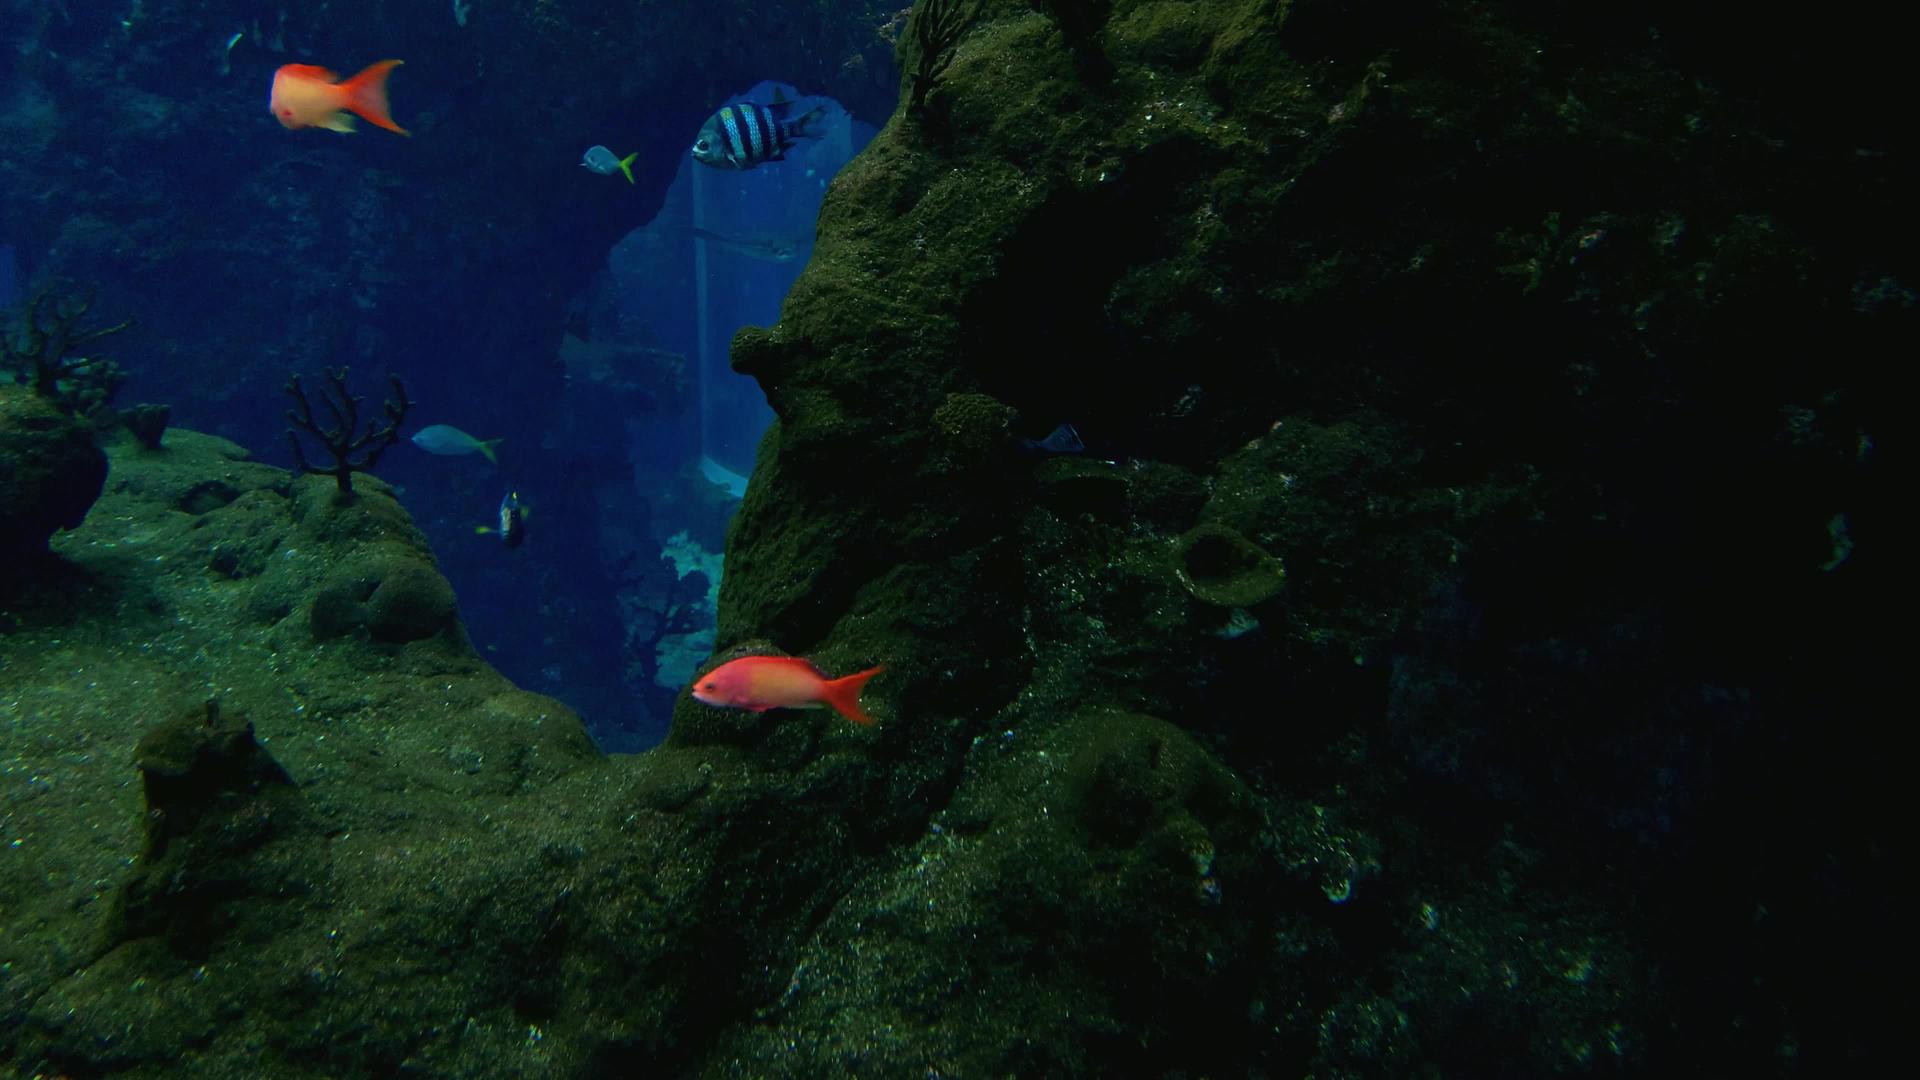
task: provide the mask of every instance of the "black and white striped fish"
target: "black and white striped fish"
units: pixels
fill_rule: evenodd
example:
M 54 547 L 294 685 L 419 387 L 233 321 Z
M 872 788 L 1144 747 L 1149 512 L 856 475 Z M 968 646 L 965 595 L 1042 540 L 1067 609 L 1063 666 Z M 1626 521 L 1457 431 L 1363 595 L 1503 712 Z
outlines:
M 777 92 L 774 101 L 766 105 L 748 102 L 723 106 L 704 123 L 692 149 L 695 160 L 710 166 L 734 169 L 749 169 L 767 161 L 780 160 L 797 139 L 816 137 L 826 114 L 825 105 L 817 106 L 790 122 L 784 118 L 792 103 Z

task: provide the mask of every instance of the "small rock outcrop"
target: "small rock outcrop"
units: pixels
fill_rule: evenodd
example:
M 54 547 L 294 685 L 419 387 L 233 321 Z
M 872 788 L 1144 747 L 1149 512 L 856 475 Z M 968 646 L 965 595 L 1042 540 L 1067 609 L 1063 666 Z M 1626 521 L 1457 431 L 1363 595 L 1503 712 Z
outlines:
M 22 387 L 0 387 L 0 576 L 47 551 L 47 542 L 57 531 L 78 526 L 101 493 L 109 468 L 106 456 L 95 443 L 93 429 Z

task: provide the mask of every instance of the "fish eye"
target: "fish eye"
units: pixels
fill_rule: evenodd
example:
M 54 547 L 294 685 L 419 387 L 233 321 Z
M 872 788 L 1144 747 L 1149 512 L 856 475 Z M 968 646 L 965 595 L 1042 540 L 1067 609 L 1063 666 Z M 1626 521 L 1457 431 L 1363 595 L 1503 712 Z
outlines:
M 717 684 L 712 682 L 706 682 L 701 688 L 702 690 L 709 691 L 717 690 Z
M 707 141 L 704 138 L 696 142 L 693 149 L 697 152 L 705 152 L 708 147 Z

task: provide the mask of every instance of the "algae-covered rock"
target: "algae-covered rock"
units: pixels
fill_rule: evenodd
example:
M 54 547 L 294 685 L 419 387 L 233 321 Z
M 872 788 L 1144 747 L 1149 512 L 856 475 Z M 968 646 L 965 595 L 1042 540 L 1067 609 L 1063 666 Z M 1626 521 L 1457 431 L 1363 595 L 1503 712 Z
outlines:
M 1129 478 L 1107 463 L 1066 458 L 1048 462 L 1036 472 L 1040 502 L 1056 513 L 1071 518 L 1084 515 L 1109 524 L 1118 524 L 1128 521 L 1131 509 Z
M 1230 608 L 1245 608 L 1265 602 L 1278 594 L 1285 583 L 1285 575 L 1279 559 L 1254 544 L 1236 530 L 1217 523 L 1206 523 L 1191 530 L 1174 542 L 1172 555 L 1180 582 L 1192 596 L 1207 603 Z
M 337 484 L 329 477 L 310 475 L 296 476 L 291 483 L 292 515 L 306 536 L 325 543 L 368 542 L 395 539 L 417 550 L 426 551 L 426 541 L 398 500 L 392 487 L 371 474 L 361 473 L 356 481 L 353 499 L 342 502 Z
M 1728 26 L 1673 5 L 1225 0 L 925 0 L 899 34 L 912 65 L 904 108 L 827 188 L 813 258 L 772 328 L 740 331 L 731 354 L 777 412 L 729 537 L 717 645 L 788 650 L 840 673 L 882 659 L 876 725 L 681 704 L 665 750 L 606 762 L 582 748 L 565 710 L 508 688 L 447 629 L 428 647 L 361 647 L 435 624 L 431 558 L 389 488 L 347 507 L 300 480 L 281 506 L 210 470 L 165 497 L 128 488 L 56 544 L 86 574 L 67 608 L 2 620 L 0 753 L 26 806 L 0 903 L 30 945 L 7 958 L 0 1059 L 50 1074 L 508 1077 L 1841 1075 L 1898 1054 L 1904 1002 L 1869 989 L 1896 925 L 1900 841 L 1899 754 L 1868 755 L 1892 662 L 1868 601 L 1895 593 L 1873 526 L 1895 518 L 1875 452 L 1914 332 L 1904 66 L 1828 14 Z M 507 268 L 541 277 L 533 306 L 453 304 L 471 269 L 420 290 L 363 288 L 388 273 L 408 282 L 461 247 L 381 248 L 386 165 L 370 186 L 240 184 L 305 245 L 332 234 L 375 245 L 293 291 L 232 292 L 291 326 L 354 265 L 373 350 L 418 311 L 436 350 L 499 337 L 453 377 L 519 406 L 528 339 L 556 336 L 565 256 Z M 125 763 L 159 699 L 199 700 L 227 685 L 297 785 L 235 798 L 169 847 L 183 862 L 146 867 Z M 586 0 L 438 21 L 497 73 L 556 43 L 631 62 L 619 35 L 569 18 Z M 151 937 L 93 949 L 100 895 L 131 880 L 155 898 Z M 1070 420 L 1098 453 L 1063 462 L 1001 452 L 1005 409 L 1031 427 Z M 152 24 L 71 4 L 70 40 L 160 51 Z M 616 184 L 580 186 L 560 224 L 615 221 L 658 203 Z M 469 210 L 498 192 L 444 170 L 443 205 L 395 199 L 410 212 L 515 230 Z M 62 250 L 152 252 L 94 212 L 62 224 Z M 178 727 L 148 749 L 157 775 L 192 767 L 203 745 Z M 524 186 L 552 173 L 544 151 L 509 166 Z M 395 162 L 474 144 L 420 137 Z M 181 53 L 205 49 L 200 23 L 175 19 Z M 1806 63 L 1827 49 L 1850 77 Z
M 242 716 L 223 712 L 216 700 L 151 728 L 136 746 L 134 762 L 142 777 L 152 833 L 150 843 L 163 847 L 165 835 L 190 829 L 199 813 L 226 795 L 256 790 L 265 785 L 290 783 L 284 771 L 258 746 L 252 725 Z
M 124 454 L 110 481 L 114 490 L 164 505 L 168 509 L 195 516 L 208 514 L 251 492 L 264 489 L 285 495 L 290 485 L 286 471 L 252 460 L 249 451 L 229 440 L 189 430 L 176 430 L 168 435 L 168 453 L 136 457 Z
M 57 531 L 78 526 L 102 491 L 108 472 L 107 458 L 96 444 L 91 426 L 65 414 L 24 387 L 0 386 L 0 576 L 18 568 L 19 561 L 45 551 L 48 539 Z
M 150 450 L 163 449 L 163 440 L 171 415 L 171 408 L 165 404 L 143 403 L 122 411 L 120 419 L 139 444 Z
M 698 749 L 679 746 L 667 746 L 650 753 L 650 766 L 634 790 L 640 801 L 649 808 L 668 813 L 682 809 L 710 788 L 716 771 Z
M 936 449 L 935 461 L 947 468 L 978 467 L 1006 450 L 1009 428 L 1016 414 L 1012 408 L 987 395 L 975 392 L 961 392 L 947 395 L 933 412 L 932 420 Z
M 390 643 L 405 643 L 434 636 L 453 625 L 457 604 L 451 585 L 428 561 L 405 554 L 370 554 L 364 565 L 342 567 L 315 595 L 310 612 L 312 628 L 316 639 L 330 639 L 363 627 L 373 640 Z
M 1209 818 L 1227 811 L 1236 802 L 1243 811 L 1250 804 L 1238 781 L 1186 732 L 1160 719 L 1136 714 L 1108 714 L 1087 719 L 1077 733 L 1085 736 L 1075 748 L 1068 767 L 1081 821 L 1092 844 L 1130 847 L 1156 830 L 1195 831 L 1181 822 L 1188 817 Z
M 206 542 L 208 568 L 232 580 L 254 578 L 262 573 L 291 530 L 286 497 L 276 491 L 256 489 L 201 517 L 199 532 Z
M 115 898 L 103 931 L 109 945 L 152 935 L 163 937 L 179 954 L 200 955 L 233 916 L 225 909 L 258 887 L 272 889 L 272 876 L 251 877 L 245 861 L 250 853 L 302 822 L 301 808 L 287 772 L 257 743 L 252 723 L 212 701 L 151 727 L 135 747 L 134 762 L 142 777 L 146 811 L 145 845 L 134 868 Z

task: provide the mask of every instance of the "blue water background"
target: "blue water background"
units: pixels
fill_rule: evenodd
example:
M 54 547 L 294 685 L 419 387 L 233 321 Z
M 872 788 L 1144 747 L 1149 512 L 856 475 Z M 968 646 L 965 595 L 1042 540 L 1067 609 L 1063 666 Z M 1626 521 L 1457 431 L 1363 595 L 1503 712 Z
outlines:
M 451 357 L 425 370 L 414 429 L 449 422 L 481 438 L 504 437 L 497 469 L 476 458 L 435 458 L 406 443 L 396 448 L 380 474 L 398 485 L 459 597 L 462 616 L 480 653 L 518 685 L 557 697 L 580 711 L 594 736 L 608 749 L 638 751 L 664 738 L 674 697 L 710 646 L 725 524 L 739 500 L 701 478 L 703 455 L 742 477 L 751 473 L 756 447 L 773 416 L 757 383 L 730 368 L 728 346 L 738 328 L 777 323 L 782 302 L 810 256 L 819 207 L 833 176 L 876 132 L 824 99 L 804 97 L 786 85 L 796 116 L 818 103 L 830 110 L 822 137 L 799 143 L 785 160 L 738 172 L 699 165 L 686 153 L 658 216 L 647 225 L 610 241 L 607 267 L 575 302 L 583 317 L 568 331 L 602 347 L 676 353 L 685 362 L 678 390 L 663 383 L 645 409 L 568 374 L 553 398 L 506 408 L 483 387 L 462 388 Z M 729 235 L 772 233 L 797 238 L 801 246 L 791 262 L 766 262 L 708 244 L 705 258 L 706 345 L 701 350 L 699 261 L 691 226 L 697 218 L 706 230 Z M 710 577 L 701 605 L 679 596 L 674 607 L 705 630 L 661 646 L 649 643 L 666 603 L 650 575 L 683 574 L 698 564 Z M 527 545 L 509 553 L 474 527 L 491 521 L 503 492 L 517 490 L 531 507 Z M 624 187 L 624 179 L 574 167 L 568 182 Z M 771 101 L 774 84 L 763 82 L 728 100 Z M 636 362 L 626 373 L 644 381 L 654 369 Z M 663 571 L 659 562 L 670 549 L 676 556 Z

